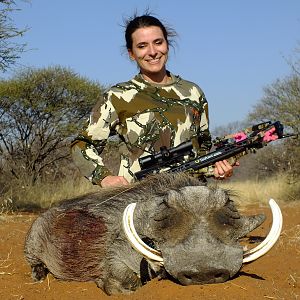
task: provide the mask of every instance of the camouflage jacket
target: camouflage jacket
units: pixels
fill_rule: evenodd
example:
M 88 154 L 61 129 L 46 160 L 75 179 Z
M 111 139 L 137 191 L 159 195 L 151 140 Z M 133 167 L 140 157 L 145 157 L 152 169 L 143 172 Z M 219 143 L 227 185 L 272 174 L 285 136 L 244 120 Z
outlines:
M 75 140 L 72 144 L 72 155 L 75 163 L 81 171 L 83 175 L 95 184 L 99 184 L 104 177 L 112 173 L 104 164 L 101 154 L 109 138 L 114 135 L 118 135 L 122 141 L 119 146 L 121 161 L 118 175 L 123 176 L 130 182 L 134 180 L 133 173 L 140 171 L 138 157 L 159 151 L 161 146 L 174 147 L 185 141 L 192 140 L 195 151 L 199 154 L 204 154 L 211 148 L 211 141 L 208 122 L 208 105 L 203 92 L 198 86 L 177 76 L 170 74 L 173 82 L 163 85 L 153 84 L 145 81 L 139 73 L 130 81 L 118 84 L 112 87 L 103 94 L 103 99 L 96 104 L 91 114 L 87 127 Z

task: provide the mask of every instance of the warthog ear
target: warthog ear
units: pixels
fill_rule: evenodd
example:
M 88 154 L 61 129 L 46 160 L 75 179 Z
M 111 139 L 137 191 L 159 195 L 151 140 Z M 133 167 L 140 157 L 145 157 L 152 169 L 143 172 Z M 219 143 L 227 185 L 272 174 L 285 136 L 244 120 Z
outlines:
M 237 238 L 241 238 L 243 237 L 258 227 L 264 222 L 266 218 L 264 214 L 258 214 L 260 215 L 248 216 L 242 216 L 240 224 L 241 224 L 240 228 L 236 231 L 236 236 Z

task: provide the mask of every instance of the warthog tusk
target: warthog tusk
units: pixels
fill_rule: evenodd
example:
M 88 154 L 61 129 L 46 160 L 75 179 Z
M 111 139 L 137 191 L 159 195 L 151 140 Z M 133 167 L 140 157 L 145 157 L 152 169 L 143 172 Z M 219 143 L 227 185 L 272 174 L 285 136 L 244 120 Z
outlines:
M 276 234 L 279 229 L 280 231 L 279 217 L 280 219 L 280 210 L 278 206 L 276 206 L 276 202 L 272 199 L 270 199 L 270 201 L 272 204 L 272 205 L 274 208 L 273 223 L 270 231 L 266 238 L 256 247 L 248 250 L 244 252 L 244 255 L 248 255 L 255 252 L 260 249 L 262 248 L 272 240 Z M 278 221 L 274 221 L 275 218 Z M 274 205 L 275 202 L 275 207 Z
M 150 247 L 141 240 L 136 231 L 134 226 L 133 219 L 133 215 L 136 205 L 136 203 L 130 203 L 125 209 L 123 215 L 123 221 L 122 223 L 124 232 L 128 240 L 134 249 L 144 257 L 154 262 L 158 262 L 161 267 L 163 264 L 163 260 L 162 256 L 160 252 Z
M 275 201 L 276 200 L 270 199 L 269 204 L 271 208 L 273 221 L 271 229 L 265 240 L 256 247 L 247 251 L 244 252 L 244 254 L 243 263 L 247 263 L 255 260 L 267 253 L 274 245 L 277 241 L 280 235 L 282 229 L 283 219 L 282 214 L 280 208 Z

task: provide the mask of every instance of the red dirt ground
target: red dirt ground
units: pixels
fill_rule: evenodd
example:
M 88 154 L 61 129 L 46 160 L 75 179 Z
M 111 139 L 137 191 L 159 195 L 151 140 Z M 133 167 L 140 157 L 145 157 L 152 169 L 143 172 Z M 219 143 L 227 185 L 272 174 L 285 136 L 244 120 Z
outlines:
M 284 227 L 279 241 L 270 252 L 259 260 L 244 266 L 237 277 L 225 283 L 220 284 L 184 287 L 167 280 L 154 280 L 144 286 L 137 291 L 129 295 L 107 296 L 91 282 L 87 283 L 68 282 L 58 281 L 50 275 L 43 283 L 35 283 L 31 280 L 30 269 L 24 258 L 23 252 L 24 238 L 31 224 L 37 216 L 33 214 L 0 215 L 0 300 L 14 300 L 59 299 L 63 300 L 68 299 L 87 299 L 134 300 L 141 299 L 145 300 L 208 299 L 288 299 L 300 299 L 300 202 L 291 204 L 281 204 L 284 220 Z M 266 207 L 259 207 L 246 208 L 247 214 L 265 212 L 268 218 L 262 227 L 251 234 L 251 235 L 264 237 L 268 230 L 271 223 L 271 217 L 269 211 Z

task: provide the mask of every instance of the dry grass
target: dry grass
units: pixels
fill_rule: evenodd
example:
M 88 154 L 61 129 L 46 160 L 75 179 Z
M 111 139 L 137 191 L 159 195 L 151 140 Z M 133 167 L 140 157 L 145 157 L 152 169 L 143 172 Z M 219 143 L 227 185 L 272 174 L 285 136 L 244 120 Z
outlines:
M 12 273 L 11 272 L 7 272 L 7 270 L 11 265 L 11 263 L 9 263 L 11 254 L 11 250 L 7 255 L 8 256 L 4 259 L 0 259 L 0 275 L 12 275 Z
M 90 182 L 83 178 L 75 180 L 67 180 L 54 183 L 42 184 L 29 187 L 21 184 L 19 188 L 14 188 L 4 194 L 0 199 L 0 214 L 15 211 L 29 211 L 49 208 L 54 204 L 64 199 L 66 199 L 81 195 L 89 192 L 99 190 L 100 186 L 93 186 Z M 300 182 L 289 183 L 287 176 L 281 175 L 283 176 L 277 176 L 263 180 L 247 180 L 240 182 L 230 181 L 218 182 L 221 186 L 231 190 L 237 195 L 232 198 L 238 203 L 244 205 L 250 204 L 265 203 L 271 198 L 273 198 L 277 201 L 282 202 L 287 202 L 299 200 Z
M 223 187 L 233 190 L 236 195 L 234 198 L 237 202 L 244 204 L 258 203 L 265 202 L 272 198 L 280 202 L 289 202 L 299 200 L 300 182 L 298 181 L 291 183 L 288 177 L 284 175 L 278 175 L 271 178 L 267 178 L 263 180 L 246 180 L 241 182 L 235 181 L 225 181 L 220 184 Z
M 83 178 L 73 181 L 72 180 L 56 182 L 57 183 L 40 184 L 30 187 L 26 186 L 22 186 L 18 189 L 12 189 L 0 198 L 0 212 L 11 212 L 17 210 L 28 210 L 45 209 L 50 207 L 54 204 L 64 199 L 66 199 L 81 195 L 99 189 L 100 187 L 92 185 L 90 182 Z
M 288 246 L 292 248 L 295 248 L 295 256 L 300 255 L 300 248 L 299 250 L 300 242 L 300 226 L 299 224 L 291 228 L 287 229 L 282 232 L 282 235 L 286 237 L 285 243 L 283 244 L 282 242 L 282 246 L 284 247 Z

